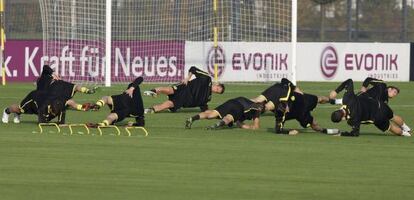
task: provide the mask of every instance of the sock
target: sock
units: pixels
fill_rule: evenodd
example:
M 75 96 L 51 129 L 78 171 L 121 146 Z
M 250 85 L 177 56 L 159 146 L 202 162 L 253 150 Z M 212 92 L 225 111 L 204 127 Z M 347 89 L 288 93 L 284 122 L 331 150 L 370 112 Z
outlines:
M 102 100 L 98 100 L 96 103 L 96 105 L 100 108 L 105 105 L 105 102 Z
M 77 104 L 76 106 L 76 110 L 80 111 L 83 110 L 82 105 L 81 104 Z
M 407 131 L 403 130 L 402 132 L 402 136 L 409 137 L 412 135 Z
M 5 113 L 10 114 L 11 113 L 8 107 L 7 109 L 6 107 L 5 112 Z
M 192 121 L 195 121 L 200 119 L 200 116 L 198 115 L 194 115 L 196 116 L 191 117 Z
M 84 93 L 88 93 L 89 91 L 89 89 L 85 87 L 81 87 L 80 90 L 80 92 Z
M 411 130 L 410 126 L 409 128 L 404 122 L 403 125 L 400 127 L 405 131 L 410 132 Z
M 338 105 L 342 105 L 343 104 L 342 99 L 335 99 L 335 104 Z

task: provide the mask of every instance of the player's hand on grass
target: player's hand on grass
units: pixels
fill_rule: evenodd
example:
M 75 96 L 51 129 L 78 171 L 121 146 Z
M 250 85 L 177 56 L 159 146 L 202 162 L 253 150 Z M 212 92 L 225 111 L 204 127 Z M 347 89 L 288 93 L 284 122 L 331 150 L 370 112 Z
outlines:
M 290 130 L 288 134 L 291 135 L 295 135 L 299 134 L 299 131 L 294 129 L 292 130 Z
M 333 90 L 333 91 L 330 92 L 329 97 L 331 99 L 335 99 L 337 95 L 337 92 Z

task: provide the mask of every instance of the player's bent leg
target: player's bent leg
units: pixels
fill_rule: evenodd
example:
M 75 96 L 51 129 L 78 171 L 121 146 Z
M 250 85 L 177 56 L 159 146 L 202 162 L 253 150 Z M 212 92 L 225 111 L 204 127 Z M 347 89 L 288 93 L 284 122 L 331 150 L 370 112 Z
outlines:
M 12 104 L 12 105 L 5 109 L 4 109 L 2 117 L 2 122 L 4 123 L 8 123 L 9 121 L 9 116 L 11 113 L 15 113 L 16 114 L 14 118 L 14 123 L 19 123 L 20 121 L 20 117 L 21 111 L 19 105 L 15 104 Z
M 393 122 L 404 130 L 404 131 L 411 132 L 411 128 L 407 125 L 406 126 L 405 122 L 401 116 L 396 115 L 395 114 L 391 120 Z
M 162 94 L 169 95 L 174 94 L 174 89 L 171 87 L 157 87 L 159 88 L 155 88 L 156 93 L 158 94 Z
M 220 121 L 211 126 L 207 127 L 207 129 L 213 130 L 218 129 L 226 125 L 230 125 L 229 124 L 234 122 L 234 117 L 232 115 L 228 114 L 227 115 L 223 117 Z
M 83 86 L 75 85 L 75 91 L 78 92 L 84 93 L 87 94 L 94 94 L 96 91 L 97 87 L 89 88 Z
M 116 121 L 118 120 L 118 115 L 115 113 L 110 113 L 105 120 L 104 120 L 100 123 L 98 123 L 98 126 L 108 126 L 112 124 Z
M 205 111 L 200 113 L 192 117 L 187 119 L 185 124 L 185 128 L 191 129 L 192 123 L 198 120 L 205 119 L 215 119 L 219 117 L 219 113 L 217 111 L 213 110 L 207 110 Z
M 75 110 L 82 111 L 84 111 L 89 110 L 87 109 L 89 108 L 85 107 L 85 103 L 84 105 L 76 103 L 73 99 L 68 99 L 70 100 L 66 101 L 66 105 Z
M 174 91 L 172 87 L 158 87 L 153 89 L 152 89 L 148 91 L 144 91 L 144 95 L 147 96 L 157 97 L 158 94 L 162 94 L 169 95 L 174 94 Z
M 265 111 L 273 111 L 275 108 L 275 106 L 273 102 L 270 101 L 266 103 L 265 106 Z
M 111 96 L 105 96 L 103 97 L 94 104 L 90 105 L 90 103 L 84 104 L 85 110 L 98 110 L 103 107 L 103 106 L 107 104 L 107 105 L 112 106 L 113 104 L 113 100 Z M 87 104 L 89 104 L 89 108 L 88 106 Z
M 160 104 L 155 105 L 150 108 L 145 109 L 144 112 L 146 114 L 150 113 L 154 113 L 162 111 L 167 109 L 172 108 L 174 107 L 174 103 L 172 101 L 168 100 Z
M 396 124 L 390 123 L 390 126 L 388 130 L 392 133 L 396 135 L 403 136 L 408 136 L 408 137 L 412 135 L 407 131 L 405 131 L 397 125 Z

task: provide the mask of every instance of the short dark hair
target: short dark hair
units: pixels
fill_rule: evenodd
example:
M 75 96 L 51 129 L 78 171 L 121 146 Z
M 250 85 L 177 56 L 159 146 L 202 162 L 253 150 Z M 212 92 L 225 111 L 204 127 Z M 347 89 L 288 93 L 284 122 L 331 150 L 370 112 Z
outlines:
M 218 84 L 222 89 L 223 90 L 219 93 L 222 94 L 223 94 L 225 90 L 225 88 L 224 84 L 220 83 Z
M 339 123 L 342 119 L 344 115 L 344 113 L 342 109 L 338 109 L 340 110 L 337 110 L 333 112 L 332 111 L 331 117 L 331 121 L 335 123 Z
M 398 87 L 394 86 L 388 86 L 387 89 L 389 89 L 389 88 L 397 90 L 398 94 L 400 93 L 400 89 Z

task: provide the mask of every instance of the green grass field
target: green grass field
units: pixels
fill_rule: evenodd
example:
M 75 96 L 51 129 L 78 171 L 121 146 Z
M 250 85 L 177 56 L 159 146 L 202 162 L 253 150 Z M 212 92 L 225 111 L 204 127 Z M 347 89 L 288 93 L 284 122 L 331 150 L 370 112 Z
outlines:
M 37 134 L 36 116 L 23 116 L 22 124 L 0 124 L 0 199 L 166 199 L 170 200 L 195 199 L 327 199 L 331 200 L 336 199 L 411 199 L 414 195 L 414 138 L 398 137 L 382 133 L 372 125 L 362 126 L 361 136 L 357 138 L 334 137 L 320 134 L 307 130 L 300 129 L 300 134 L 296 136 L 277 135 L 273 133 L 274 119 L 272 115 L 268 114 L 262 117 L 260 130 L 252 131 L 233 129 L 214 131 L 205 130 L 206 126 L 213 124 L 216 120 L 195 122 L 191 130 L 184 129 L 184 119 L 197 113 L 199 109 L 186 109 L 176 113 L 159 113 L 146 116 L 146 128 L 151 134 L 147 137 L 111 136 L 107 130 L 104 136 L 90 135 L 66 135 L 54 133 Z M 414 83 L 395 83 L 402 91 L 398 97 L 390 102 L 391 108 L 406 119 L 407 124 L 413 127 L 414 107 L 412 90 Z M 230 98 L 240 96 L 254 97 L 269 85 L 263 84 L 227 84 L 225 95 L 214 95 L 210 107 L 214 107 Z M 28 92 L 34 88 L 33 84 L 11 84 L 5 87 L 0 87 L 0 105 L 1 109 L 14 102 L 19 102 Z M 67 123 L 100 122 L 110 111 L 106 108 L 96 112 L 84 112 L 68 111 Z M 330 90 L 336 87 L 338 83 L 298 83 L 304 92 L 326 96 Z M 79 103 L 95 101 L 102 96 L 120 93 L 125 87 L 116 86 L 104 89 L 93 95 L 76 94 L 75 98 Z M 332 128 L 337 126 L 329 121 L 330 113 L 336 107 L 329 105 L 321 105 L 313 112 L 315 117 L 322 126 Z M 157 98 L 143 97 L 146 107 L 165 100 L 164 95 Z M 286 127 L 299 128 L 297 121 L 290 121 Z M 151 88 L 155 85 L 144 84 L 142 90 Z M 349 130 L 344 122 L 337 128 Z M 62 131 L 68 133 L 67 128 Z

